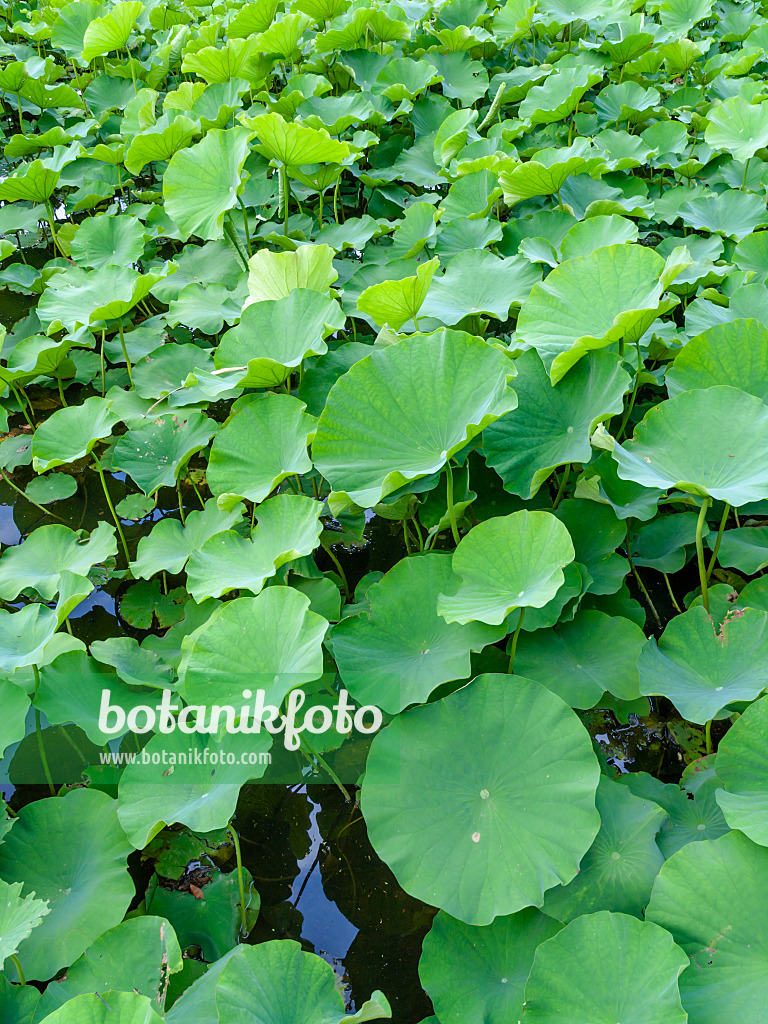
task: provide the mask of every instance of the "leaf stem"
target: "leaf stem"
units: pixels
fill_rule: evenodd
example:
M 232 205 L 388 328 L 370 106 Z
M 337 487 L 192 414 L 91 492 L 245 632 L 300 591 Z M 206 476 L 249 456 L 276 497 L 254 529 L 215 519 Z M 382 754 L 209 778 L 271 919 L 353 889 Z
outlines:
M 129 379 L 131 384 L 131 388 L 133 387 L 132 370 L 132 365 L 128 355 L 124 335 L 122 320 L 122 317 L 118 324 L 120 342 L 124 358 L 126 362 Z
M 661 625 L 661 619 L 648 591 L 639 574 L 632 559 L 629 527 L 627 524 L 627 534 L 626 543 L 627 559 L 634 577 L 650 608 L 658 624 Z
M 17 493 L 27 501 L 41 511 L 44 515 L 53 517 L 60 522 L 64 521 L 57 516 L 52 512 L 28 497 L 8 476 L 4 470 L 0 466 L 0 475 L 7 484 Z
M 321 546 L 333 563 L 341 579 L 345 595 L 346 595 L 347 601 L 351 600 L 351 596 L 346 576 L 340 562 L 332 550 L 330 544 L 321 543 Z
M 712 753 L 712 740 L 711 736 L 712 718 L 706 722 L 705 731 L 706 750 L 706 754 L 709 755 Z
M 571 466 L 570 462 L 563 467 L 561 478 L 553 504 L 553 509 L 557 509 L 562 499 L 567 481 L 570 474 Z
M 54 786 L 50 769 L 44 747 L 41 724 L 40 711 L 35 707 L 35 728 L 39 753 L 43 769 L 51 796 L 55 796 L 56 792 Z M 37 671 L 37 666 L 32 666 L 35 670 L 38 681 L 39 681 L 39 674 Z
M 24 974 L 22 969 L 21 964 L 17 956 L 13 953 L 9 955 L 9 958 L 13 963 L 16 969 L 19 979 L 20 985 L 25 985 L 26 983 Z
M 525 613 L 525 607 L 520 607 L 520 616 L 512 638 L 510 650 L 509 674 L 514 674 L 514 664 L 518 639 L 522 626 Z
M 703 535 L 703 528 L 706 518 L 706 513 L 712 500 L 708 496 L 703 498 L 697 522 L 696 537 L 696 546 L 699 575 L 702 593 L 702 601 L 705 609 L 709 615 L 708 580 L 707 572 L 705 566 L 702 537 Z
M 97 456 L 93 454 L 95 465 L 99 474 L 104 494 L 120 538 L 126 560 L 126 565 L 130 565 L 130 557 L 126 540 L 119 517 L 116 512 L 110 495 L 107 486 L 102 466 Z
M 240 901 L 240 925 L 241 937 L 245 938 L 248 934 L 244 884 L 241 850 L 238 835 L 231 824 L 227 826 L 227 830 L 232 840 L 236 856 L 238 882 Z
M 667 573 L 662 573 L 671 599 L 674 606 L 679 613 L 683 613 L 683 610 L 680 606 L 674 594 L 669 577 Z
M 452 470 L 449 459 L 446 463 L 447 481 L 446 491 L 447 497 L 447 508 L 454 542 L 457 546 L 460 542 L 460 537 L 457 524 L 454 503 L 454 483 Z
M 707 568 L 706 579 L 708 583 L 714 568 L 723 535 L 724 530 L 731 506 L 728 502 L 725 502 L 723 511 L 714 548 Z

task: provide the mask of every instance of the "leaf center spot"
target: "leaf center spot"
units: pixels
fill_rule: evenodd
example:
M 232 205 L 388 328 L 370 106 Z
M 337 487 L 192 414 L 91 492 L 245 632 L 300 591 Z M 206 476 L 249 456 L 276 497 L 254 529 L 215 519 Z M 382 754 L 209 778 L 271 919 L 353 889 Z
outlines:
M 483 789 L 480 791 L 480 795 L 483 800 L 488 800 L 490 795 L 488 790 L 487 789 Z
M 480 832 L 476 832 L 472 834 L 471 838 L 473 842 L 478 843 L 480 840 Z
M 618 852 L 614 851 L 611 855 L 611 859 L 615 861 L 619 860 L 621 856 Z

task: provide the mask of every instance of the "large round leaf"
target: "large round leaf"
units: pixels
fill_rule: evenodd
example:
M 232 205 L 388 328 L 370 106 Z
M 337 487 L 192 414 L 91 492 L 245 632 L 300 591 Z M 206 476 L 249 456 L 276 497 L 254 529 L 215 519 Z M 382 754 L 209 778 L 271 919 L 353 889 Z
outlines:
M 573 543 L 566 527 L 550 513 L 541 511 L 520 511 L 505 517 L 492 518 L 481 523 L 462 538 L 453 555 L 452 568 L 457 579 L 438 597 L 437 610 L 449 622 L 466 623 L 474 619 L 499 626 L 513 609 L 528 607 L 540 608 L 552 600 L 564 581 L 563 567 L 574 560 Z
M 716 797 L 728 823 L 733 828 L 738 829 L 759 845 L 768 846 L 768 698 L 764 697 L 749 706 L 719 744 L 715 769 L 723 788 L 717 791 Z
M 768 850 L 735 830 L 716 840 L 688 844 L 667 861 L 657 878 L 646 914 L 647 919 L 667 929 L 692 961 L 680 980 L 682 999 L 691 1024 L 721 1024 L 725 1021 L 737 1021 L 741 1024 L 760 1024 L 768 1004 L 768 919 L 763 911 L 762 896 L 768 886 Z
M 0 598 L 6 601 L 15 599 L 23 589 L 30 588 L 35 590 L 47 601 L 53 600 L 59 588 L 61 575 L 65 570 L 83 577 L 98 563 L 117 553 L 117 545 L 113 528 L 102 520 L 87 540 L 65 526 L 56 524 L 42 527 L 34 531 L 25 543 L 8 549 L 0 562 Z
M 735 387 L 764 401 L 768 398 L 768 328 L 756 319 L 741 319 L 715 325 L 689 341 L 676 356 L 665 377 L 669 395 L 673 397 L 685 391 L 709 388 L 720 385 Z
M 368 759 L 361 803 L 372 844 L 406 891 L 469 924 L 488 924 L 496 917 L 541 903 L 545 890 L 573 878 L 600 825 L 594 802 L 599 773 L 589 737 L 571 710 L 558 698 L 534 682 L 517 676 L 485 675 L 446 698 L 402 714 L 374 738 Z M 558 750 L 556 760 L 548 752 Z
M 115 445 L 113 453 L 113 466 L 125 471 L 150 498 L 161 486 L 174 487 L 179 475 L 193 454 L 206 446 L 219 427 L 214 421 L 198 411 L 190 411 L 184 420 L 172 413 L 165 413 L 141 427 L 129 430 Z
M 32 441 L 33 467 L 39 472 L 76 461 L 91 452 L 98 441 L 109 436 L 119 417 L 111 411 L 111 402 L 102 398 L 92 397 L 85 400 L 82 404 L 57 410 L 36 429 Z
M 681 1004 L 677 978 L 689 964 L 686 955 L 662 928 L 623 914 L 602 912 L 579 917 L 537 949 L 530 977 L 525 989 L 526 1003 L 525 1015 L 532 1024 L 561 1024 L 565 1021 L 594 1024 L 684 1024 L 688 1018 Z
M 376 705 L 393 715 L 411 704 L 423 702 L 438 685 L 453 679 L 467 678 L 470 674 L 470 651 L 477 651 L 501 638 L 503 631 L 477 622 L 460 625 L 448 622 L 436 612 L 437 597 L 452 577 L 450 556 L 433 553 L 419 558 L 405 558 L 367 591 L 368 606 L 357 615 L 346 617 L 330 631 L 327 643 L 331 648 L 344 684 L 358 703 Z
M 63 797 L 53 797 L 28 804 L 20 811 L 14 827 L 0 847 L 0 878 L 8 882 L 23 882 L 26 890 L 49 902 L 50 913 L 21 945 L 20 954 L 27 978 L 45 981 L 54 976 L 59 969 L 73 963 L 98 936 L 121 921 L 134 894 L 134 886 L 125 865 L 131 848 L 117 820 L 115 801 L 95 790 L 75 789 Z
M 764 456 L 768 441 L 768 408 L 757 398 L 733 387 L 719 386 L 683 393 L 652 408 L 635 428 L 634 437 L 622 445 L 617 443 L 613 452 L 619 476 L 647 487 L 676 488 L 692 494 L 724 500 L 735 506 L 768 497 L 768 462 Z
M 572 462 L 587 463 L 592 455 L 589 439 L 600 421 L 622 411 L 624 394 L 629 384 L 629 378 L 617 356 L 604 352 L 594 352 L 574 366 L 554 388 L 537 352 L 526 352 L 515 361 L 518 373 L 515 383 L 519 406 L 486 428 L 483 437 L 483 446 L 487 462 L 501 475 L 506 490 L 526 498 L 533 496 L 555 467 Z
M 49 912 L 47 901 L 35 898 L 34 891 L 22 897 L 22 882 L 8 884 L 0 878 L 0 971 L 4 966 L 5 960 L 18 952 L 19 944 L 24 940 Z
M 79 995 L 64 1004 L 44 1019 L 46 1024 L 162 1024 L 162 1018 L 154 1011 L 151 1001 L 145 996 L 134 992 L 117 991 L 101 994 L 90 993 Z
M 709 147 L 726 150 L 737 161 L 742 163 L 754 156 L 758 149 L 768 144 L 768 104 L 764 103 L 753 104 L 741 96 L 733 96 L 717 106 L 708 114 L 709 120 L 705 134 L 705 141 Z
M 331 388 L 312 448 L 315 464 L 336 490 L 346 491 L 359 506 L 367 508 L 410 481 L 439 471 L 448 459 L 492 421 L 515 406 L 516 396 L 507 386 L 507 378 L 513 375 L 512 365 L 502 354 L 482 341 L 463 333 L 442 331 L 430 336 L 417 336 L 378 350 L 353 365 Z
M 460 1021 L 464 1024 L 510 1024 L 519 1020 L 524 1010 L 524 991 L 537 946 L 558 932 L 561 925 L 532 907 L 510 916 L 498 917 L 488 926 L 473 927 L 451 917 L 442 911 L 438 913 L 424 941 L 419 966 L 419 978 L 442 1021 Z

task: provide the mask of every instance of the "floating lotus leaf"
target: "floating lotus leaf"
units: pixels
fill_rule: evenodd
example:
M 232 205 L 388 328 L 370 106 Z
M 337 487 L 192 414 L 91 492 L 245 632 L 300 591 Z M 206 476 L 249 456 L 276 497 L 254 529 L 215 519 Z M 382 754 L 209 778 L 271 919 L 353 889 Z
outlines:
M 680 979 L 682 1000 L 690 1021 L 699 1024 L 720 1024 L 725 1020 L 737 1020 L 746 1024 L 759 1024 L 768 996 L 768 966 L 766 920 L 756 896 L 768 882 L 768 850 L 735 831 L 714 840 L 688 844 L 665 863 L 657 879 L 646 914 L 648 920 L 665 927 L 690 958 L 691 964 Z
M 634 431 L 634 437 L 623 444 L 616 444 L 613 453 L 619 477 L 650 487 L 668 490 L 674 488 L 696 495 L 727 501 L 734 506 L 768 497 L 768 465 L 763 457 L 768 438 L 768 410 L 761 400 L 733 387 L 717 386 L 683 393 L 651 409 Z
M 446 698 L 402 714 L 375 737 L 368 758 L 361 803 L 371 841 L 377 853 L 387 863 L 406 892 L 440 908 L 467 924 L 486 925 L 496 918 L 541 903 L 545 890 L 571 880 L 600 825 L 593 801 L 599 773 L 588 735 L 564 703 L 536 683 L 516 676 L 512 686 L 507 675 L 485 675 Z M 561 755 L 554 761 L 546 753 L 555 744 Z
M 36 590 L 45 601 L 53 600 L 59 588 L 61 572 L 67 571 L 85 577 L 93 566 L 117 553 L 117 543 L 113 526 L 101 521 L 86 542 L 64 525 L 53 525 L 41 527 L 33 533 L 25 544 L 8 549 L 0 563 L 0 598 L 7 601 L 15 599 L 22 590 L 28 588 Z
M 540 511 L 520 511 L 505 517 L 496 517 L 481 523 L 462 538 L 453 555 L 452 564 L 453 573 L 459 579 L 438 597 L 437 610 L 449 622 L 465 623 L 476 620 L 499 626 L 513 609 L 529 607 L 540 608 L 553 599 L 564 580 L 563 567 L 575 559 L 573 545 L 567 529 L 551 513 Z
M 467 1024 L 504 1024 L 522 1016 L 524 1009 L 524 991 L 537 946 L 557 932 L 562 925 L 533 908 L 527 908 L 512 916 L 498 917 L 489 925 L 480 927 L 467 925 L 442 911 L 437 914 L 425 939 L 419 965 L 419 977 L 434 1006 L 445 1020 L 459 1019 Z
M 343 490 L 361 507 L 367 508 L 408 482 L 439 471 L 449 458 L 501 414 L 514 407 L 516 396 L 506 385 L 513 367 L 499 352 L 478 339 L 456 332 L 441 332 L 427 336 L 416 336 L 381 349 L 356 363 L 332 387 L 312 447 L 314 464 L 336 490 Z
M 537 352 L 526 352 L 516 360 L 518 375 L 515 380 L 515 389 L 518 395 L 518 407 L 486 428 L 483 437 L 483 447 L 487 461 L 501 476 L 506 490 L 526 498 L 532 497 L 557 466 L 572 462 L 587 463 L 591 457 L 590 437 L 600 421 L 622 411 L 624 394 L 629 384 L 629 377 L 621 366 L 621 361 L 611 353 L 593 352 L 574 366 L 554 388 Z
M 177 478 L 193 454 L 205 447 L 216 432 L 218 426 L 201 412 L 190 412 L 185 420 L 168 412 L 148 422 L 146 426 L 130 430 L 116 443 L 113 454 L 113 466 L 126 471 L 147 496 L 151 496 L 162 486 L 175 487 Z
M 622 1024 L 685 1024 L 688 1018 L 681 1005 L 678 978 L 688 964 L 688 958 L 664 929 L 621 913 L 598 912 L 579 917 L 537 949 L 525 993 L 525 1012 L 532 1024 L 553 1024 L 562 1020 L 589 1021 Z
M 720 385 L 735 387 L 764 401 L 768 400 L 768 327 L 754 319 L 740 319 L 715 325 L 690 340 L 676 356 L 665 376 L 668 391 L 671 398 L 685 391 L 704 389 Z
M 435 553 L 416 559 L 405 558 L 367 591 L 368 606 L 357 615 L 347 617 L 331 630 L 326 642 L 332 649 L 343 683 L 355 700 L 362 704 L 374 704 L 393 715 L 412 703 L 423 703 L 437 686 L 452 679 L 461 679 L 470 676 L 470 651 L 477 651 L 501 638 L 501 631 L 477 622 L 460 625 L 446 622 L 435 610 L 438 596 L 452 578 L 450 556 Z
M 768 733 L 768 699 L 762 698 L 749 706 L 719 744 L 714 768 L 723 788 L 717 791 L 717 801 L 731 827 L 740 830 L 754 842 L 768 847 L 768 776 L 766 772 L 766 737 Z
M 20 811 L 14 827 L 0 846 L 0 879 L 10 883 L 22 882 L 27 892 L 34 891 L 39 899 L 48 900 L 49 912 L 41 924 L 21 943 L 19 954 L 24 964 L 26 976 L 36 980 L 46 980 L 53 977 L 61 967 L 71 965 L 97 937 L 121 921 L 134 894 L 134 886 L 126 867 L 126 857 L 131 850 L 116 817 L 116 802 L 99 791 L 75 788 L 63 797 L 53 797 L 28 804 Z

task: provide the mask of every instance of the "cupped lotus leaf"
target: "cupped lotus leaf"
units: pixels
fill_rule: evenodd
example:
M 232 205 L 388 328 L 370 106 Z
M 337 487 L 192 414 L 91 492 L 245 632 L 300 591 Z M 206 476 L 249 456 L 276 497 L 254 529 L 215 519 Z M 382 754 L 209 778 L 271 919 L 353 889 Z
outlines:
M 307 453 L 307 446 L 316 429 L 317 420 L 305 412 L 305 404 L 290 396 L 267 392 L 237 409 L 214 439 L 207 471 L 207 482 L 213 494 L 217 495 L 219 508 L 229 508 L 241 498 L 260 503 L 281 482 L 292 474 L 303 474 L 311 470 L 312 464 Z
M 641 693 L 648 695 L 663 695 L 673 702 L 685 719 L 702 724 L 712 719 L 722 708 L 734 701 L 753 701 L 768 685 L 768 613 L 749 608 L 726 619 L 718 629 L 702 606 L 696 606 L 670 620 L 658 643 L 652 638 L 645 645 L 638 661 Z
M 14 827 L 0 846 L 0 878 L 9 883 L 22 882 L 28 892 L 34 891 L 39 899 L 48 900 L 50 913 L 21 945 L 20 954 L 27 978 L 42 980 L 52 978 L 60 968 L 72 964 L 95 939 L 122 920 L 136 890 L 125 866 L 130 847 L 118 822 L 115 801 L 95 790 L 75 789 L 63 796 L 39 800 L 21 809 Z
M 179 822 L 196 832 L 204 833 L 226 826 L 234 812 L 239 790 L 248 779 L 258 779 L 268 766 L 272 736 L 262 728 L 259 734 L 224 733 L 223 738 L 193 732 L 188 735 L 178 729 L 167 735 L 157 734 L 151 738 L 145 748 L 150 759 L 157 757 L 153 764 L 137 760 L 127 765 L 120 779 L 117 806 L 118 821 L 135 849 L 142 849 L 164 826 Z M 242 686 L 236 702 L 243 703 Z M 187 728 L 192 727 L 197 719 L 193 717 Z M 232 755 L 232 763 L 225 759 Z
M 374 86 L 374 91 L 380 92 L 394 103 L 404 100 L 413 100 L 428 87 L 441 81 L 442 77 L 436 70 L 434 65 L 426 60 L 415 60 L 406 57 L 388 61 L 379 73 Z
M 556 122 L 566 117 L 576 109 L 581 99 L 588 89 L 601 80 L 602 75 L 584 65 L 558 70 L 549 75 L 543 84 L 532 88 L 520 104 L 518 116 L 533 125 Z
M 768 221 L 765 206 L 756 194 L 730 189 L 722 193 L 711 193 L 705 196 L 691 199 L 680 208 L 679 214 L 684 224 L 697 229 L 702 229 L 740 240 Z
M 239 320 L 243 296 L 227 289 L 224 285 L 218 284 L 206 285 L 192 284 L 187 286 L 171 304 L 167 316 L 169 326 L 176 326 L 180 323 L 209 335 L 219 334 L 224 324 L 232 324 Z M 229 386 L 229 380 L 225 377 L 222 384 Z
M 93 20 L 84 33 L 82 55 L 84 61 L 89 62 L 95 57 L 125 48 L 128 39 L 139 15 L 145 5 L 137 0 L 125 0 L 114 5 L 106 15 Z
M 764 102 L 753 104 L 741 96 L 735 96 L 726 100 L 709 112 L 709 121 L 705 133 L 705 141 L 710 147 L 727 151 L 735 161 L 743 163 L 752 158 L 758 150 L 768 144 L 768 105 Z
M 64 1004 L 44 1018 L 46 1024 L 162 1024 L 163 1018 L 156 1013 L 150 1000 L 145 996 L 137 993 L 124 991 L 114 991 L 101 994 L 89 993 L 79 995 Z
M 764 403 L 768 398 L 768 328 L 756 319 L 739 319 L 729 322 L 716 324 L 690 340 L 676 355 L 665 376 L 669 396 L 673 398 L 685 391 L 699 390 L 722 385 L 730 386 L 760 398 Z
M 250 946 L 241 943 L 230 949 L 208 966 L 207 970 L 186 988 L 168 1011 L 165 1020 L 170 1024 L 186 1024 L 191 1018 L 198 1024 L 219 1024 L 219 1017 L 215 1002 L 215 989 L 224 967 L 230 960 L 243 956 Z M 159 896 L 167 898 L 180 895 L 156 888 L 153 902 Z M 227 882 L 231 876 L 225 876 Z
M 129 267 L 109 265 L 103 266 L 97 271 L 90 271 L 80 267 L 74 267 L 54 275 L 49 281 L 37 307 L 38 316 L 50 334 L 56 329 L 67 328 L 74 331 L 77 327 L 91 325 L 101 320 L 116 319 L 126 314 L 148 295 L 151 288 L 166 274 L 151 272 L 141 274 Z
M 168 921 L 158 916 L 144 916 L 126 920 L 108 931 L 90 945 L 82 957 L 68 969 L 64 978 L 47 986 L 39 1007 L 40 1016 L 50 1013 L 71 999 L 83 994 L 113 991 L 135 992 L 148 998 L 151 1006 L 158 1014 L 162 1014 L 170 975 L 182 970 L 182 955 L 176 935 Z
M 438 472 L 450 457 L 500 415 L 514 407 L 517 397 L 506 385 L 513 368 L 502 354 L 481 340 L 458 332 L 439 332 L 433 335 L 415 336 L 378 350 L 353 365 L 331 388 L 312 447 L 314 463 L 336 490 L 346 491 L 359 507 L 368 508 L 410 481 Z
M 19 944 L 30 935 L 33 929 L 38 926 L 46 915 L 50 912 L 46 900 L 36 899 L 34 891 L 25 896 L 21 895 L 23 886 L 21 882 L 8 883 L 0 878 L 0 969 L 2 969 L 6 959 L 18 952 Z
M 753 575 L 761 571 L 768 562 L 768 532 L 763 523 L 756 526 L 748 526 L 724 531 L 718 553 L 718 560 L 721 566 L 735 568 L 748 575 Z M 716 537 L 711 534 L 707 538 L 707 544 L 712 549 L 716 543 Z
M 347 143 L 336 140 L 324 129 L 313 128 L 298 122 L 289 122 L 276 113 L 266 113 L 255 117 L 243 118 L 243 123 L 254 132 L 260 141 L 252 147 L 271 160 L 276 160 L 289 167 L 297 167 L 312 164 L 335 163 L 339 164 L 350 155 L 350 149 Z
M 678 978 L 688 965 L 688 958 L 663 928 L 621 913 L 603 911 L 578 917 L 537 949 L 525 993 L 525 1014 L 533 1024 L 559 1024 L 564 1020 L 589 1022 L 593 1024 L 684 1024 L 689 1019 L 681 1004 Z
M 164 127 L 150 128 L 134 136 L 126 149 L 124 163 L 129 172 L 134 175 L 140 174 L 148 163 L 159 161 L 169 162 L 174 154 L 188 146 L 195 137 L 202 133 L 198 121 L 180 114 Z
M 691 964 L 679 981 L 682 1000 L 691 1024 L 720 1024 L 724 1021 L 738 1021 L 744 1024 L 759 1024 L 768 999 L 768 923 L 756 896 L 768 886 L 768 851 L 736 830 L 714 840 L 688 844 L 667 861 L 657 878 L 646 914 L 647 919 L 667 929 L 690 958 Z
M 319 678 L 322 673 L 322 640 L 328 625 L 326 620 L 309 609 L 309 599 L 297 590 L 282 586 L 269 588 L 254 598 L 240 598 L 222 605 L 190 638 L 184 680 L 184 694 L 189 703 L 206 705 L 228 703 L 242 706 L 244 689 L 264 689 L 264 703 L 278 706 L 291 689 Z
M 419 966 L 419 980 L 444 1021 L 460 1020 L 465 1024 L 507 1024 L 520 1018 L 524 1010 L 524 991 L 537 946 L 556 933 L 562 925 L 531 907 L 509 916 L 497 917 L 489 925 L 478 927 L 465 924 L 440 910 L 424 940 Z
M 0 562 L 0 598 L 13 601 L 24 588 L 35 589 L 45 601 L 52 601 L 59 589 L 61 573 L 67 571 L 85 577 L 92 567 L 117 553 L 117 544 L 113 527 L 102 520 L 86 541 L 64 525 L 43 526 L 34 531 L 25 543 L 8 549 Z
M 241 176 L 253 133 L 245 128 L 238 127 L 230 129 L 211 129 L 200 143 L 175 152 L 162 179 L 165 210 L 185 235 L 196 235 L 205 239 L 217 239 L 223 237 L 223 224 L 226 214 L 236 205 L 241 186 Z
M 131 686 L 174 689 L 173 672 L 169 664 L 165 664 L 149 647 L 140 647 L 134 638 L 126 636 L 110 638 L 104 641 L 91 641 L 90 654 L 100 663 L 113 667 L 121 679 Z
M 390 279 L 371 285 L 362 292 L 357 301 L 357 307 L 359 311 L 370 316 L 380 326 L 389 325 L 395 332 L 412 319 L 417 326 L 417 316 L 423 305 L 440 260 L 435 257 L 425 263 L 417 266 L 415 275 L 394 280 Z
M 571 880 L 599 829 L 599 816 L 594 806 L 599 771 L 589 738 L 573 712 L 557 697 L 538 684 L 518 676 L 484 675 L 446 698 L 401 714 L 373 739 L 360 801 L 372 845 L 407 892 L 471 925 L 487 925 L 496 917 L 541 904 L 545 889 Z M 547 756 L 547 748 L 555 743 L 560 755 L 556 761 Z
M 499 625 L 513 609 L 529 607 L 540 608 L 553 599 L 564 580 L 563 567 L 574 560 L 573 543 L 566 527 L 548 511 L 519 511 L 508 516 L 489 519 L 481 523 L 462 538 L 452 557 L 452 567 L 456 580 L 438 597 L 437 610 L 448 622 L 468 623 L 473 620 Z
M 599 610 L 580 611 L 572 621 L 562 623 L 554 629 L 521 634 L 515 660 L 516 671 L 539 682 L 558 695 L 571 707 L 584 709 L 595 707 L 606 690 L 619 699 L 631 701 L 640 697 L 637 661 L 645 641 L 644 633 L 635 623 L 621 616 L 609 616 Z
M 193 552 L 187 566 L 187 589 L 195 601 L 199 602 L 207 597 L 219 597 L 235 589 L 250 591 L 255 595 L 260 592 L 266 580 L 274 575 L 280 566 L 293 559 L 308 555 L 318 546 L 322 524 L 319 519 L 322 508 L 321 504 L 305 496 L 280 494 L 258 506 L 258 524 L 249 540 L 232 531 L 220 533 L 207 540 L 203 546 Z
M 243 505 L 238 504 L 226 511 L 219 510 L 215 499 L 209 499 L 202 511 L 194 511 L 187 514 L 185 525 L 173 518 L 163 518 L 153 526 L 152 531 L 139 540 L 135 562 L 131 563 L 131 570 L 134 576 L 147 579 L 164 569 L 173 574 L 181 572 L 191 554 L 202 547 L 207 540 L 219 533 L 228 530 L 242 518 Z
M 62 50 L 69 59 L 82 55 L 84 35 L 91 22 L 96 18 L 103 16 L 106 12 L 106 8 L 96 0 L 76 0 L 61 7 L 52 26 L 51 41 L 56 48 Z
M 558 147 L 539 150 L 530 160 L 514 164 L 507 168 L 502 164 L 499 169 L 499 182 L 503 189 L 504 201 L 510 207 L 521 201 L 539 196 L 553 195 L 557 193 L 570 175 L 588 173 L 594 177 L 605 166 L 602 154 L 599 150 L 594 150 L 589 139 L 579 138 L 569 147 Z
M 501 321 L 507 321 L 511 305 L 518 306 L 527 300 L 533 287 L 541 280 L 541 271 L 519 255 L 502 260 L 486 250 L 470 249 L 452 259 L 444 274 L 434 278 L 419 316 L 433 317 L 447 326 L 458 324 L 464 317 L 479 314 L 488 314 Z
M 768 757 L 768 698 L 764 697 L 749 706 L 720 742 L 718 747 L 715 770 L 723 788 L 717 791 L 716 799 L 729 825 L 739 830 L 761 846 L 768 846 L 768 773 L 765 768 Z
M 517 323 L 516 341 L 523 341 L 538 351 L 555 385 L 588 350 L 603 348 L 618 341 L 635 342 L 641 337 L 656 318 L 673 307 L 677 301 L 661 296 L 678 268 L 665 263 L 649 248 L 634 244 L 620 244 L 598 249 L 590 255 L 567 260 L 552 271 L 544 282 L 535 285 L 522 307 Z
M 244 309 L 252 303 L 284 298 L 294 289 L 309 289 L 325 294 L 338 276 L 338 272 L 333 265 L 334 249 L 327 245 L 300 245 L 295 251 L 275 253 L 266 248 L 261 249 L 248 261 L 249 271 L 248 285 L 249 297 L 244 304 Z
M 44 203 L 48 201 L 55 191 L 60 175 L 60 171 L 50 167 L 42 160 L 38 159 L 29 163 L 23 164 L 17 173 L 6 177 L 0 182 L 0 200 L 7 202 L 22 201 L 31 201 L 37 203 Z
M 596 249 L 611 245 L 636 242 L 638 238 L 638 230 L 636 224 L 627 218 L 614 214 L 613 215 L 593 216 L 576 224 L 567 231 L 560 245 L 560 253 L 563 260 L 591 255 Z
M 343 329 L 346 318 L 337 301 L 311 289 L 296 288 L 283 298 L 252 303 L 245 308 L 239 323 L 222 336 L 214 356 L 214 363 L 218 369 L 236 367 L 246 370 L 238 385 L 245 387 L 275 387 L 289 377 L 292 370 L 301 365 L 304 358 L 310 355 L 321 355 L 327 352 L 326 337 L 333 332 Z
M 70 257 L 80 265 L 97 270 L 110 265 L 125 265 L 134 263 L 143 255 L 145 230 L 138 218 L 126 215 L 103 215 L 85 219 L 81 224 L 70 245 Z
M 554 887 L 545 894 L 543 906 L 544 912 L 566 923 L 583 914 L 595 913 L 600 910 L 631 915 L 640 919 L 649 900 L 655 879 L 665 860 L 656 842 L 656 834 L 667 818 L 667 811 L 651 800 L 637 797 L 616 782 L 601 776 L 596 797 L 596 805 L 601 818 L 601 828 L 592 846 L 581 862 L 579 873 L 568 885 Z
M 424 702 L 436 687 L 449 680 L 466 678 L 471 674 L 470 651 L 477 651 L 501 638 L 503 632 L 478 622 L 470 622 L 465 625 L 449 624 L 436 612 L 437 597 L 452 578 L 451 559 L 447 555 L 431 553 L 419 558 L 404 558 L 367 592 L 368 607 L 356 615 L 345 618 L 330 631 L 326 644 L 331 648 L 343 683 L 355 700 L 362 704 L 374 704 L 393 715 L 411 704 Z
M 556 467 L 572 462 L 587 463 L 591 457 L 590 437 L 600 422 L 622 411 L 624 395 L 631 381 L 618 356 L 605 352 L 592 352 L 579 362 L 553 387 L 544 365 L 536 351 L 522 353 L 515 363 L 518 373 L 515 379 L 518 407 L 487 427 L 483 436 L 483 446 L 487 463 L 501 476 L 506 490 L 526 498 L 532 497 Z
M 674 488 L 696 495 L 726 501 L 735 507 L 768 497 L 768 467 L 764 455 L 768 441 L 768 410 L 760 399 L 730 386 L 716 386 L 682 393 L 652 408 L 635 428 L 633 438 L 623 444 L 616 443 L 613 452 L 619 477 L 650 487 L 668 490 Z
M 142 427 L 129 430 L 116 444 L 113 451 L 113 466 L 126 472 L 147 495 L 151 496 L 162 486 L 174 487 L 178 477 L 192 455 L 206 446 L 217 430 L 217 424 L 202 413 L 193 410 L 186 419 L 181 419 L 181 412 L 177 415 L 169 413 L 159 416 Z
M 26 605 L 17 612 L 0 611 L 0 668 L 10 673 L 26 665 L 39 664 L 46 644 L 51 640 L 59 625 L 56 613 L 44 605 L 35 603 Z
M 269 941 L 244 948 L 240 955 L 232 957 L 222 971 L 215 989 L 215 1003 L 219 1018 L 235 1024 L 288 1024 L 299 1019 L 305 1024 L 343 1024 L 391 1017 L 391 1008 L 380 992 L 374 992 L 372 998 L 361 1010 L 367 1008 L 367 1012 L 346 1017 L 343 998 L 337 987 L 332 967 L 317 955 L 303 950 L 298 942 L 288 939 Z

